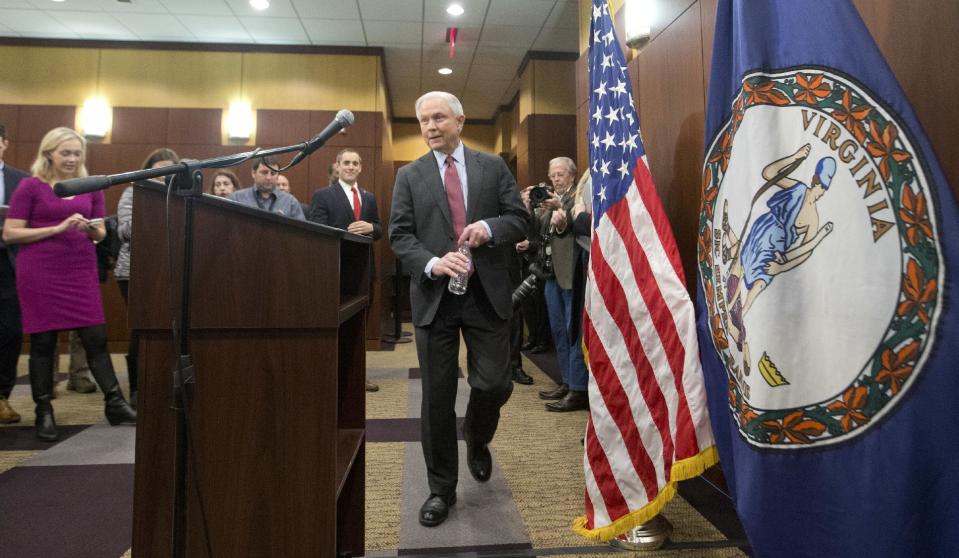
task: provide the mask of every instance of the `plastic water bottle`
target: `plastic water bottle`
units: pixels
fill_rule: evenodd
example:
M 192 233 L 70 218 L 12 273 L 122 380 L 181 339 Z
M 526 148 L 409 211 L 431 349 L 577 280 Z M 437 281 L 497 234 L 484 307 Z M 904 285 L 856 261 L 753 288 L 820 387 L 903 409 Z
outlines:
M 458 295 L 466 293 L 469 276 L 469 271 L 466 272 L 459 274 L 451 278 L 448 285 L 448 290 L 452 293 Z M 460 245 L 457 251 L 468 259 L 468 271 L 472 264 L 471 253 L 468 245 L 465 243 Z

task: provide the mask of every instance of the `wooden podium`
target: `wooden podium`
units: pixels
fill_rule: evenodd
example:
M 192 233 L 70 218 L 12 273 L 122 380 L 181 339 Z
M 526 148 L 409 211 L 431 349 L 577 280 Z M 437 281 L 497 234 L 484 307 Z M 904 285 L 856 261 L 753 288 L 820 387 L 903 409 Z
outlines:
M 328 557 L 364 554 L 365 467 L 365 309 L 368 303 L 371 240 L 340 230 L 285 218 L 208 195 L 188 199 L 171 195 L 169 209 L 164 186 L 135 186 L 129 327 L 140 330 L 138 411 L 132 556 L 139 558 L 172 557 L 174 515 L 177 414 L 174 410 L 173 373 L 177 352 L 170 324 L 180 313 L 184 265 L 189 265 L 188 324 L 177 324 L 187 338 L 196 373 L 189 416 L 184 521 L 185 556 L 195 558 L 220 557 Z M 192 212 L 192 258 L 184 264 L 184 215 Z

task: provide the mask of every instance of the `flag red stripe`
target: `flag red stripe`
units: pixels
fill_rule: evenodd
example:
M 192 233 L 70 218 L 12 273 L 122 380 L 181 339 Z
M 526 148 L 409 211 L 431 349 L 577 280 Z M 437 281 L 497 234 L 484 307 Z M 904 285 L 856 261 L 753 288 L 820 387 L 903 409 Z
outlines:
M 593 325 L 591 320 L 587 320 L 585 333 L 590 349 L 590 363 L 592 372 L 610 417 L 618 428 L 634 469 L 643 483 L 648 499 L 653 500 L 659 490 L 655 465 L 644 445 L 629 404 L 629 400 L 623 388 Z
M 674 270 L 682 284 L 686 287 L 685 275 L 677 245 L 668 220 L 657 192 L 651 173 L 642 158 L 638 158 L 634 170 L 634 179 L 640 195 L 653 223 L 658 236 Z
M 587 425 L 586 444 L 586 454 L 594 477 L 602 495 L 607 514 L 611 518 L 618 518 L 630 512 L 629 508 L 617 483 L 606 455 L 596 436 L 592 421 L 590 420 Z
M 674 452 L 672 433 L 669 427 L 669 408 L 641 342 L 639 333 L 629 311 L 627 295 L 617 277 L 604 258 L 600 244 L 595 242 L 595 247 L 591 252 L 590 263 L 593 270 L 596 286 L 600 292 L 613 322 L 620 331 L 634 367 L 640 390 L 660 434 L 662 441 L 664 470 L 668 473 L 672 463 Z M 625 199 L 607 212 L 607 216 L 620 207 L 629 207 Z M 636 254 L 625 251 L 632 262 Z M 593 346 L 588 344 L 592 356 Z
M 657 332 L 671 370 L 677 395 L 676 423 L 674 433 L 692 432 L 692 437 L 683 436 L 675 442 L 680 456 L 695 455 L 698 451 L 693 424 L 682 382 L 685 368 L 685 348 L 679 337 L 674 318 L 656 279 L 656 275 L 652 269 L 646 252 L 636 235 L 631 218 L 629 205 L 625 199 L 607 211 L 607 216 L 621 237 L 632 268 L 633 274 L 654 326 Z M 667 466 L 671 466 L 671 462 L 667 461 Z

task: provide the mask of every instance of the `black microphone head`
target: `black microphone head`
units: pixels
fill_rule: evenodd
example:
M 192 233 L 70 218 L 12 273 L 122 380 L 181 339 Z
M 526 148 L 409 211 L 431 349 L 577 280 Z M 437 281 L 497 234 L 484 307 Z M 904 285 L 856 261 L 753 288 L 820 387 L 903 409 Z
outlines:
M 353 124 L 355 119 L 353 114 L 350 110 L 343 109 L 338 111 L 334 118 L 334 120 L 342 124 L 343 128 L 349 127 Z

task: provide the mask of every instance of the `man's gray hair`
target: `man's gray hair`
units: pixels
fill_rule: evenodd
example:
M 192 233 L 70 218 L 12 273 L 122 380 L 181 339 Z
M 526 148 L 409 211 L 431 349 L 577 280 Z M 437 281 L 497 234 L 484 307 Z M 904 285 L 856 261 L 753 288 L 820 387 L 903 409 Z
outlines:
M 431 98 L 439 98 L 446 102 L 452 112 L 454 117 L 464 115 L 463 106 L 457 97 L 450 93 L 442 91 L 432 91 L 426 93 L 417 99 L 414 106 L 417 118 L 419 117 L 419 113 L 422 103 Z
M 564 163 L 567 167 L 569 174 L 574 177 L 576 176 L 577 170 L 575 162 L 571 158 L 563 156 L 564 157 L 558 157 L 550 160 L 549 165 L 551 166 L 555 163 Z

